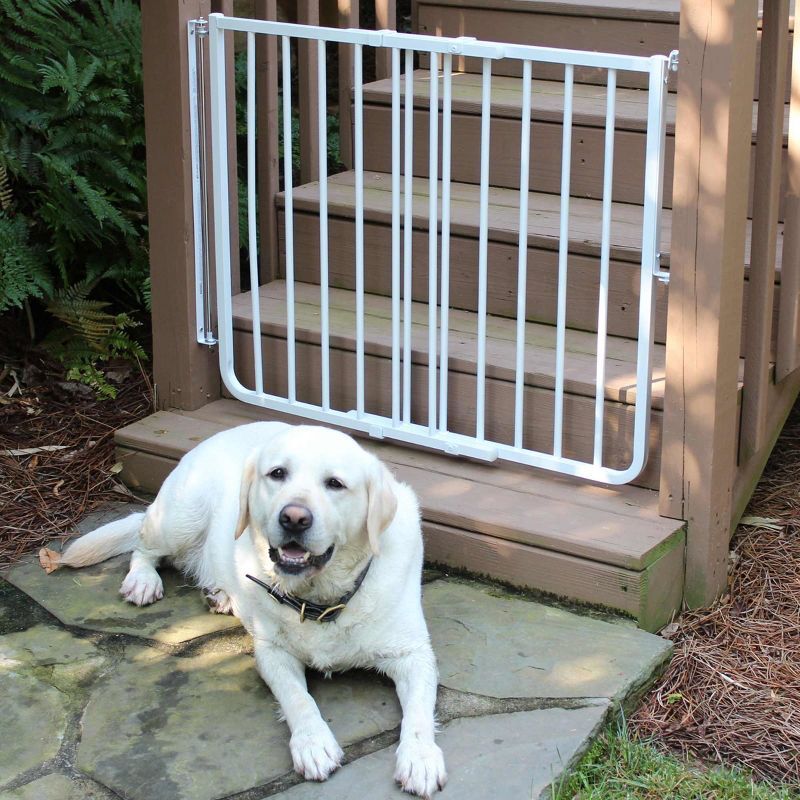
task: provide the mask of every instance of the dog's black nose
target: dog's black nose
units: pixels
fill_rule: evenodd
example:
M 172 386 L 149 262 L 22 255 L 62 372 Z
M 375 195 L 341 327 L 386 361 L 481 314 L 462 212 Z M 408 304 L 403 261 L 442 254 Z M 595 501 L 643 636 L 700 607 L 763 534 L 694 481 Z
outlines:
M 279 515 L 279 523 L 284 530 L 293 534 L 304 533 L 313 524 L 313 517 L 312 513 L 307 507 L 297 504 L 287 504 L 281 511 Z

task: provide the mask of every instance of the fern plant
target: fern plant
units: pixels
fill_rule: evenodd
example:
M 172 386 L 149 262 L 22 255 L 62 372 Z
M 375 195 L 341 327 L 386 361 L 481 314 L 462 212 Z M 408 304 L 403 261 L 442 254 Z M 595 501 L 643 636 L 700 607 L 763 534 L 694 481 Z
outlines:
M 126 313 L 113 314 L 106 311 L 110 303 L 88 298 L 96 282 L 86 279 L 65 289 L 57 291 L 47 304 L 48 311 L 63 324 L 51 331 L 44 343 L 51 353 L 60 359 L 67 369 L 67 378 L 88 384 L 102 397 L 116 397 L 116 391 L 105 378 L 100 368 L 100 363 L 118 357 L 144 360 L 146 356 L 140 344 L 130 336 L 129 330 L 139 325 Z
M 0 312 L 38 300 L 77 342 L 75 326 L 100 320 L 87 314 L 87 303 L 99 303 L 91 313 L 104 315 L 106 345 L 93 351 L 94 364 L 119 347 L 124 351 L 128 345 L 113 337 L 129 333 L 130 313 L 149 306 L 144 135 L 139 5 L 133 0 L 0 0 L 0 145 Z M 86 326 L 83 339 L 97 346 L 99 331 Z M 75 302 L 71 315 L 63 311 L 70 302 Z M 88 362 L 76 355 L 75 366 Z

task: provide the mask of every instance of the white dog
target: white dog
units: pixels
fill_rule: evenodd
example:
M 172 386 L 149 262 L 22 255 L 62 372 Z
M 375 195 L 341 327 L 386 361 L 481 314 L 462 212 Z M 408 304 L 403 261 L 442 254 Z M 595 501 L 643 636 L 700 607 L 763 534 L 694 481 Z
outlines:
M 347 436 L 325 428 L 263 421 L 219 433 L 189 452 L 171 473 L 148 510 L 108 524 L 75 541 L 63 554 L 43 549 L 39 560 L 48 572 L 61 566 L 80 567 L 132 550 L 130 568 L 120 591 L 127 601 L 143 606 L 163 597 L 163 585 L 155 566 L 165 557 L 195 579 L 219 612 L 233 611 L 254 638 L 257 668 L 279 703 L 291 731 L 290 747 L 295 770 L 308 779 L 323 780 L 340 765 L 343 753 L 306 687 L 305 664 L 324 672 L 371 667 L 393 678 L 403 713 L 394 777 L 405 791 L 429 798 L 447 779 L 442 752 L 434 741 L 437 670 L 421 605 L 422 543 L 418 504 L 412 489 L 395 481 L 386 468 Z

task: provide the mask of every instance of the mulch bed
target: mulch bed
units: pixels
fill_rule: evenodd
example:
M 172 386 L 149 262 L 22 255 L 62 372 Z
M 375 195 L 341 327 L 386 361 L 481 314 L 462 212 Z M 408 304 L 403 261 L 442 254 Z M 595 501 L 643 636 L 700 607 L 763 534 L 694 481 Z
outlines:
M 747 510 L 732 542 L 729 588 L 725 596 L 712 608 L 685 613 L 662 633 L 675 643 L 675 654 L 666 673 L 632 719 L 633 727 L 640 736 L 650 737 L 685 755 L 742 767 L 760 778 L 800 785 L 800 403 L 792 413 Z
M 57 367 L 42 361 L 6 368 L 0 360 L 0 569 L 9 566 L 22 555 L 54 539 L 71 535 L 76 523 L 90 511 L 110 501 L 131 499 L 131 493 L 118 481 L 113 439 L 115 430 L 145 416 L 153 410 L 151 384 L 145 372 L 135 366 L 120 366 L 109 375 L 118 390 L 115 400 L 99 400 L 88 387 L 64 381 Z

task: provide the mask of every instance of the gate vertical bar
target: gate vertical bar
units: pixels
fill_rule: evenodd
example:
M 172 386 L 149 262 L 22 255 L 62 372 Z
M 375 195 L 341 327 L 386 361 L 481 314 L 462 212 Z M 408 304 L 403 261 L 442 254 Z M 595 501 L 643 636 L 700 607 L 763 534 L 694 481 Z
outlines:
M 607 87 L 602 211 L 601 230 L 601 256 L 598 307 L 596 371 L 594 444 L 593 463 L 598 466 L 602 465 L 603 435 L 603 426 L 605 403 L 605 374 L 610 246 L 610 231 L 612 203 L 616 90 L 616 71 L 611 68 L 608 72 Z
M 411 376 L 412 360 L 411 339 L 412 279 L 413 257 L 412 251 L 413 239 L 413 125 L 414 106 L 413 101 L 414 86 L 413 67 L 414 51 L 408 48 L 405 59 L 404 146 L 404 195 L 403 312 L 403 421 L 407 424 L 411 422 Z
M 391 286 L 392 330 L 392 425 L 397 426 L 400 421 L 400 403 L 401 397 L 400 374 L 400 50 L 392 47 L 391 56 L 392 105 L 392 259 Z
M 661 230 L 661 210 L 663 203 L 663 166 L 665 146 L 667 85 L 667 64 L 662 60 L 653 60 L 649 81 L 648 104 L 648 122 L 646 140 L 646 165 L 644 183 L 644 208 L 642 234 L 642 264 L 639 299 L 640 306 L 637 351 L 637 378 L 634 417 L 634 427 L 638 434 L 633 442 L 632 467 L 644 468 L 647 458 L 649 443 L 648 421 L 650 412 L 652 386 L 651 369 L 655 316 L 653 312 L 653 300 L 655 273 L 659 267 Z
M 246 114 L 247 142 L 247 184 L 248 242 L 248 255 L 250 282 L 255 388 L 258 393 L 264 393 L 262 354 L 258 258 L 256 216 L 256 127 L 255 34 L 250 31 L 247 35 L 247 110 Z
M 482 441 L 485 437 L 485 400 L 486 338 L 488 250 L 488 194 L 490 142 L 491 90 L 491 60 L 484 57 L 482 67 L 481 141 L 480 170 L 479 241 L 477 364 L 476 429 L 476 438 Z
M 228 186 L 228 143 L 225 59 L 225 31 L 217 26 L 217 21 L 223 15 L 209 14 L 209 38 L 212 144 L 214 155 L 212 163 L 214 201 L 213 205 L 216 278 L 218 302 L 218 317 L 220 369 L 230 375 L 234 375 L 234 366 L 231 297 L 229 209 Z
M 356 409 L 358 417 L 362 417 L 364 413 L 364 242 L 364 184 L 363 161 L 363 106 L 362 45 L 354 44 L 354 150 L 355 172 L 355 218 L 356 298 Z
M 431 53 L 430 58 L 429 146 L 429 212 L 428 235 L 428 268 L 429 272 L 428 291 L 428 426 L 430 435 L 435 432 L 437 415 L 437 297 L 438 269 L 437 271 L 438 218 L 438 53 Z
M 523 91 L 521 115 L 519 225 L 516 335 L 515 393 L 514 446 L 522 449 L 523 443 L 525 357 L 526 302 L 527 292 L 528 203 L 530 156 L 531 98 L 532 63 L 527 59 L 523 63 Z
M 327 159 L 327 96 L 326 73 L 326 42 L 320 39 L 317 43 L 317 84 L 318 106 L 317 111 L 318 131 L 319 173 L 320 220 L 319 227 L 320 249 L 321 355 L 322 407 L 326 412 L 330 407 L 329 315 L 328 228 Z
M 450 229 L 451 150 L 452 146 L 451 135 L 452 56 L 448 53 L 443 56 L 442 144 L 442 198 L 441 221 L 441 288 L 440 345 L 439 419 L 438 426 L 440 431 L 446 431 L 448 426 L 449 333 Z
M 281 36 L 282 52 L 283 153 L 284 163 L 284 199 L 285 248 L 286 297 L 287 307 L 287 385 L 289 402 L 293 404 L 296 400 L 295 332 L 294 254 L 293 207 L 293 158 L 291 79 L 291 60 L 290 37 Z
M 564 373 L 566 326 L 567 278 L 569 234 L 569 206 L 573 97 L 574 67 L 568 63 L 565 68 L 561 181 L 561 198 L 558 273 L 556 365 L 554 409 L 554 422 L 553 455 L 558 458 L 562 457 L 563 437 Z

